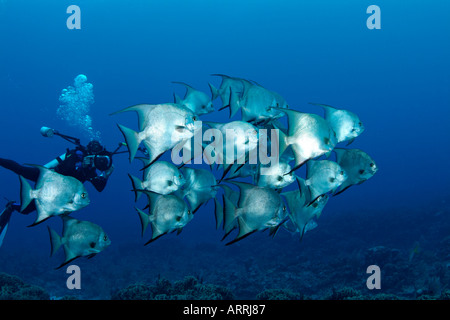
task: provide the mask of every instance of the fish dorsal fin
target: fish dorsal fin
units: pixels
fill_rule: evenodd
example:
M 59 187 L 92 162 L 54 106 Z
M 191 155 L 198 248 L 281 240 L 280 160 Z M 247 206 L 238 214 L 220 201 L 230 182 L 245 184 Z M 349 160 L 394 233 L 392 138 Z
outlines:
M 177 81 L 171 83 L 178 84 L 185 86 L 186 90 L 185 97 L 186 97 L 196 91 L 197 91 L 196 89 L 189 85 L 183 82 L 175 82 Z
M 40 173 L 36 182 L 36 189 L 38 189 L 42 186 L 43 182 L 42 181 L 46 173 L 54 173 L 54 171 L 41 165 L 31 164 L 25 164 L 26 166 L 30 166 L 38 168 Z
M 139 189 L 134 190 L 132 191 L 138 191 L 143 193 L 147 195 L 149 202 L 150 212 L 152 212 L 152 208 L 153 208 L 156 202 L 161 195 L 157 193 L 147 190 Z
M 138 121 L 139 129 L 142 130 L 143 128 L 143 124 L 145 120 L 145 115 L 147 112 L 155 107 L 155 105 L 143 104 L 139 104 L 137 105 L 131 106 L 119 111 L 110 114 L 110 115 L 114 115 L 120 113 L 128 111 L 135 111 L 138 115 Z
M 287 115 L 288 121 L 288 135 L 291 136 L 295 133 L 295 130 L 298 125 L 298 124 L 302 118 L 307 114 L 305 113 L 294 110 L 281 108 L 272 108 L 274 109 L 283 112 Z
M 70 227 L 71 226 L 79 222 L 81 222 L 80 221 L 74 218 L 69 216 L 70 215 L 62 215 L 61 217 L 63 224 L 62 234 L 63 238 L 66 232 Z
M 135 157 L 135 159 L 138 159 L 142 161 L 143 165 L 143 178 L 145 181 L 146 174 L 147 176 L 148 169 L 151 164 L 151 163 L 150 159 L 143 157 Z
M 243 198 L 244 198 L 247 192 L 252 189 L 256 187 L 257 186 L 244 182 L 232 181 L 228 181 L 228 182 L 237 186 L 240 190 L 240 197 L 239 201 Z
M 223 123 L 214 122 L 210 121 L 202 121 L 203 124 L 207 124 L 209 126 L 214 129 L 221 130 L 221 129 L 223 125 Z
M 316 103 L 311 103 L 311 102 L 308 104 L 319 106 L 323 108 L 325 112 L 325 117 L 327 117 L 330 113 L 334 112 L 338 109 L 329 105 Z

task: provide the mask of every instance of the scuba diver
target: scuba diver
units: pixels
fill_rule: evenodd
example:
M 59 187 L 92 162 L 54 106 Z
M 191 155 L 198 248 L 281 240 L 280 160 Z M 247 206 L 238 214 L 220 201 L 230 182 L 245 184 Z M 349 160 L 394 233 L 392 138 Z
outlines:
M 42 127 L 40 131 L 44 137 L 50 137 L 57 135 L 76 145 L 75 149 L 68 149 L 65 153 L 43 166 L 51 169 L 60 174 L 74 177 L 83 183 L 89 181 L 98 192 L 102 192 L 106 186 L 108 178 L 112 173 L 114 169 L 112 162 L 112 155 L 116 154 L 121 145 L 113 152 L 108 151 L 96 140 L 91 141 L 85 146 L 81 146 L 80 139 L 61 134 L 56 130 L 46 127 Z M 27 215 L 36 209 L 34 201 L 24 210 L 20 211 L 21 205 L 13 201 L 8 201 L 5 208 L 0 214 L 0 246 L 2 245 L 12 213 L 12 212 L 17 211 Z M 12 160 L 0 158 L 0 166 L 4 167 L 29 180 L 37 182 L 40 171 L 37 167 L 32 166 L 22 165 Z

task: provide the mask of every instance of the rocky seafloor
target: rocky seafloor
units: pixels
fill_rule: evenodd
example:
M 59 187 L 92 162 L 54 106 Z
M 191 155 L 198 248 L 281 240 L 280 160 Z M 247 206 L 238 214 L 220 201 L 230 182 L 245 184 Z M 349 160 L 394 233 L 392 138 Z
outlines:
M 399 208 L 395 210 L 395 217 L 387 212 L 346 212 L 320 217 L 319 227 L 306 233 L 301 242 L 290 234 L 281 230 L 274 239 L 268 238 L 268 233 L 257 233 L 231 246 L 226 246 L 220 241 L 183 242 L 181 236 L 169 236 L 152 244 L 151 248 L 133 244 L 125 244 L 114 246 L 92 260 L 80 259 L 77 263 L 83 271 L 81 290 L 69 290 L 64 286 L 68 275 L 62 270 L 54 270 L 31 252 L 18 256 L 14 252 L 4 251 L 0 271 L 0 299 L 77 299 L 166 300 L 179 299 L 192 300 L 227 299 L 335 300 L 352 299 L 356 300 L 389 299 L 416 300 L 433 299 L 448 300 L 450 295 L 450 209 L 443 201 L 436 206 L 411 209 Z M 378 265 L 381 271 L 381 289 L 369 290 L 366 285 L 368 265 Z

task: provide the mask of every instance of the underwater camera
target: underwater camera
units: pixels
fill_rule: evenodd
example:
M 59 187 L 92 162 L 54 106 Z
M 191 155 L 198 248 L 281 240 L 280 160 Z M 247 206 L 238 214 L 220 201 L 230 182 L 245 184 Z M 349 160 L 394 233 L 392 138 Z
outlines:
M 88 165 L 97 169 L 101 171 L 105 171 L 111 168 L 112 164 L 112 155 L 118 153 L 117 151 L 120 147 L 116 149 L 116 151 L 112 153 L 107 151 L 97 142 L 96 142 L 100 147 L 94 150 L 92 146 L 95 145 L 92 140 L 88 146 L 89 151 L 95 151 L 95 153 L 85 157 L 84 159 Z M 85 148 L 80 144 L 80 139 L 66 135 L 62 134 L 56 130 L 48 127 L 43 126 L 40 130 L 41 135 L 45 137 L 52 137 L 56 135 L 78 146 L 78 147 Z
M 92 167 L 93 166 L 100 171 L 105 171 L 112 167 L 112 158 L 110 153 L 106 151 L 104 151 L 99 154 L 87 156 L 85 159 L 89 159 Z

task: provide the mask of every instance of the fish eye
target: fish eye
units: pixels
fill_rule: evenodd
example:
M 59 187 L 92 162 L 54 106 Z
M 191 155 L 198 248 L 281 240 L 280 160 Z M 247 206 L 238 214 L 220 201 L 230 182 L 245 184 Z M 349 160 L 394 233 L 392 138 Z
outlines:
M 172 181 L 168 181 L 168 186 L 172 186 L 173 184 L 173 182 Z
M 188 210 L 188 215 L 192 214 L 191 213 L 191 210 Z
M 197 116 L 193 116 L 192 120 L 193 118 L 193 121 L 197 121 L 198 120 Z
M 82 194 L 81 192 L 81 198 L 84 199 L 85 199 L 87 195 L 84 191 Z
M 344 175 L 344 171 L 342 171 L 341 170 L 340 175 Z
M 329 178 L 329 182 L 334 183 L 335 182 L 335 178 L 331 177 Z
M 283 206 L 283 211 L 286 211 L 287 208 L 285 207 L 287 206 Z
M 315 208 L 319 207 L 318 206 L 318 203 L 316 202 L 315 202 L 311 205 Z
M 277 180 L 279 181 L 283 181 L 283 177 L 282 176 L 278 176 Z
M 374 163 L 370 163 L 370 167 L 374 167 L 376 165 Z
M 104 235 L 103 240 L 103 241 L 107 241 L 108 239 L 107 235 Z
M 364 172 L 364 169 L 360 169 L 359 172 L 361 174 L 365 173 Z
M 359 126 L 361 127 L 362 126 L 362 122 L 359 122 Z
M 181 216 L 176 216 L 176 221 L 179 221 L 177 222 L 181 221 L 182 216 L 181 218 Z
M 204 105 L 202 105 L 201 108 L 204 109 L 207 107 Z

